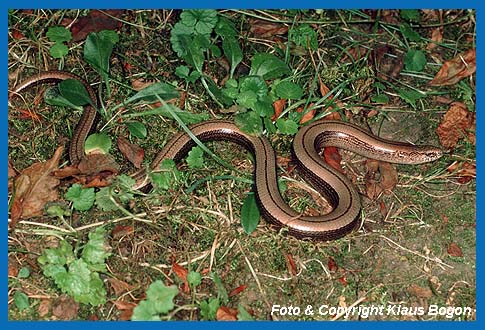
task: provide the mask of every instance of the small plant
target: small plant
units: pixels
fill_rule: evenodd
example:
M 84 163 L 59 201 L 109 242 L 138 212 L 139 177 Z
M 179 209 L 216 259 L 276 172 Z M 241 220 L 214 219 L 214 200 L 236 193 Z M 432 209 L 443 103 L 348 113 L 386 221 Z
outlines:
M 38 260 L 45 276 L 52 278 L 60 290 L 73 297 L 75 301 L 96 306 L 106 303 L 106 292 L 104 284 L 99 275 L 100 272 L 106 272 L 106 266 L 105 261 L 110 254 L 109 249 L 104 240 L 105 230 L 102 226 L 88 234 L 89 239 L 78 257 L 78 249 L 73 250 L 72 246 L 67 241 L 62 240 L 58 248 L 49 248 L 44 250 Z

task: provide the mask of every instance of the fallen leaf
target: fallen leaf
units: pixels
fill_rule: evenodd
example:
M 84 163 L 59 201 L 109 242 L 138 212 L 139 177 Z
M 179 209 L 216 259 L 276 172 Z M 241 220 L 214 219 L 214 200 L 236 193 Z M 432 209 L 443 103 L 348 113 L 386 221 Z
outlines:
M 348 284 L 348 283 L 345 276 L 341 276 L 343 277 L 338 278 L 338 280 L 343 286 L 347 286 Z
M 366 193 L 368 197 L 372 200 L 376 199 L 383 193 L 389 194 L 394 188 L 397 184 L 398 178 L 398 174 L 395 168 L 392 164 L 385 162 L 370 159 L 366 161 L 367 171 L 365 177 Z
M 112 237 L 116 239 L 117 239 L 124 236 L 131 235 L 134 233 L 134 227 L 130 225 L 126 226 L 120 225 L 116 225 L 111 232 Z
M 441 43 L 443 39 L 443 27 L 439 27 L 437 28 L 432 30 L 430 41 L 427 47 L 426 48 L 427 50 L 431 50 L 437 47 L 438 46 L 437 43 Z
M 389 80 L 389 78 L 396 78 L 400 73 L 404 66 L 403 55 L 396 52 L 394 48 L 388 45 L 384 45 L 373 49 L 372 50 L 369 57 L 369 64 L 375 68 L 376 73 L 377 77 L 385 80 Z
M 353 47 L 348 50 L 342 58 L 340 62 L 345 63 L 349 61 L 354 62 L 359 60 L 364 57 L 367 53 L 367 48 L 363 47 Z
M 330 272 L 336 272 L 338 270 L 338 266 L 336 262 L 332 257 L 328 257 L 327 265 Z
M 60 180 L 52 175 L 54 170 L 58 168 L 60 159 L 63 151 L 63 147 L 59 147 L 55 152 L 53 157 L 47 161 L 33 164 L 16 177 L 14 184 L 15 193 L 11 208 L 11 220 L 10 227 L 14 228 L 18 220 L 30 218 L 44 214 L 44 208 L 47 203 L 58 199 L 58 187 Z
M 81 175 L 95 175 L 105 171 L 110 172 L 113 174 L 117 174 L 120 169 L 119 163 L 118 165 L 113 156 L 108 154 L 89 154 L 81 160 L 78 166 Z
M 115 296 L 120 296 L 122 293 L 127 292 L 133 289 L 133 287 L 127 283 L 118 279 L 114 278 L 108 278 L 108 281 L 115 294 Z
M 79 303 L 75 302 L 73 298 L 65 294 L 64 294 L 59 297 L 53 301 L 52 305 L 53 307 L 52 314 L 56 319 L 65 320 L 72 320 L 78 317 L 78 313 L 79 307 Z
M 20 31 L 16 29 L 12 29 L 10 32 L 13 39 L 18 40 L 25 38 L 24 33 L 23 35 Z
M 119 137 L 117 140 L 117 145 L 121 152 L 125 157 L 129 161 L 133 164 L 135 168 L 139 169 L 140 168 L 144 158 L 144 150 L 136 144 L 130 143 L 127 139 L 123 137 Z
M 228 295 L 230 297 L 237 295 L 243 291 L 247 288 L 247 285 L 242 285 L 232 290 Z
M 306 112 L 302 117 L 299 122 L 301 124 L 302 124 L 309 121 L 314 118 L 316 111 L 316 109 L 312 109 L 312 110 Z M 301 113 L 304 111 L 304 107 L 299 107 L 296 111 L 299 113 Z M 308 106 L 308 108 L 312 107 L 314 103 L 310 103 Z
M 224 306 L 220 306 L 222 307 L 219 307 L 216 313 L 216 320 L 219 321 L 236 321 L 237 319 L 238 310 L 237 309 L 229 308 Z
M 76 20 L 76 21 L 71 28 L 71 32 L 73 37 L 73 41 L 80 41 L 86 39 L 89 33 L 94 32 L 98 32 L 104 30 L 113 30 L 117 29 L 121 27 L 122 21 L 112 17 L 121 17 L 123 11 L 119 10 L 105 10 L 106 14 L 98 10 L 91 10 L 87 15 Z M 109 14 L 110 16 L 106 15 Z
M 139 91 L 144 89 L 154 84 L 155 82 L 156 81 L 148 80 L 149 81 L 142 79 L 136 79 L 131 82 L 132 87 L 135 91 Z
M 463 253 L 461 249 L 458 245 L 454 243 L 450 243 L 449 248 L 448 246 L 447 252 L 450 256 L 457 257 L 462 257 L 463 255 Z
M 437 129 L 436 132 L 439 138 L 441 145 L 449 149 L 453 149 L 461 138 L 466 137 L 471 143 L 475 144 L 476 135 L 475 132 L 475 113 L 470 112 L 463 103 L 457 102 L 453 102 L 444 116 Z
M 15 278 L 17 277 L 19 271 L 18 266 L 17 264 L 12 264 L 9 260 L 8 265 L 8 277 Z
M 476 49 L 471 49 L 467 51 L 458 55 L 454 58 L 450 60 L 444 62 L 441 68 L 435 76 L 432 81 L 429 82 L 429 85 L 436 86 L 440 86 L 451 85 L 455 84 L 461 80 L 475 73 L 476 69 Z
M 415 296 L 419 298 L 430 298 L 432 295 L 432 290 L 429 288 L 424 288 L 419 286 L 415 284 L 412 284 L 407 290 L 410 294 Z
M 118 318 L 120 320 L 126 321 L 131 320 L 131 317 L 133 313 L 133 309 L 137 306 L 137 304 L 132 302 L 118 301 L 112 301 L 116 308 L 121 311 L 121 313 Z
M 270 119 L 274 121 L 277 120 L 286 106 L 287 99 L 280 99 L 278 100 L 276 100 L 273 104 L 274 111 L 274 115 Z
M 331 166 L 333 168 L 342 173 L 346 173 L 345 172 L 341 166 L 341 162 L 342 158 L 337 148 L 335 147 L 325 147 L 323 154 L 325 160 L 327 164 Z
M 297 267 L 294 261 L 292 256 L 290 254 L 286 254 L 287 267 L 289 272 L 291 276 L 296 276 L 298 272 L 297 269 Z
M 37 312 L 39 316 L 40 317 L 42 318 L 48 315 L 50 311 L 52 305 L 52 301 L 49 299 L 42 299 L 40 302 L 39 306 L 37 308 Z
M 187 280 L 188 270 L 174 261 L 172 263 L 172 269 L 178 278 L 181 279 L 184 283 L 184 292 L 189 292 L 190 290 L 189 284 Z
M 250 21 L 250 32 L 255 36 L 261 38 L 265 38 L 265 39 L 279 35 L 285 35 L 288 31 L 288 26 L 284 25 L 280 23 L 268 22 L 269 21 L 259 20 L 254 19 Z

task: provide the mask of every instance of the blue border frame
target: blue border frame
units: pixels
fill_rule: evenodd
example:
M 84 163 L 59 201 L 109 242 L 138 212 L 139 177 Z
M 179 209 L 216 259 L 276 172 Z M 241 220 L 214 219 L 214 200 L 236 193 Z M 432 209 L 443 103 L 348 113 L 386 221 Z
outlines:
M 106 0 L 102 2 L 90 0 L 79 2 L 74 6 L 66 1 L 54 0 L 46 1 L 24 0 L 3 0 L 0 4 L 1 8 L 0 21 L 6 32 L 8 27 L 7 15 L 9 8 L 21 9 L 46 8 L 54 9 L 65 8 L 118 8 L 122 9 L 137 8 L 249 8 L 253 9 L 296 8 L 330 8 L 334 9 L 357 8 L 472 8 L 477 9 L 477 46 L 477 64 L 479 68 L 477 72 L 477 90 L 481 90 L 478 85 L 480 83 L 482 46 L 480 29 L 483 27 L 479 20 L 483 18 L 480 1 L 476 0 L 455 1 L 447 0 L 431 0 L 427 1 L 409 0 L 401 0 L 390 3 L 384 3 L 380 1 L 362 0 L 350 0 L 346 1 L 338 0 L 323 1 L 303 0 L 288 3 L 284 3 L 274 0 L 221 1 L 217 0 L 202 2 L 187 0 L 167 3 L 151 0 L 146 1 Z M 480 127 L 482 121 L 480 112 L 477 111 L 477 259 L 477 321 L 473 322 L 408 322 L 391 321 L 373 322 L 369 324 L 361 322 L 340 322 L 336 323 L 306 322 L 239 322 L 229 324 L 239 328 L 262 327 L 281 330 L 281 327 L 301 328 L 307 329 L 331 326 L 343 326 L 347 328 L 356 328 L 364 326 L 370 326 L 377 330 L 390 326 L 400 328 L 424 328 L 449 329 L 457 327 L 483 328 L 484 324 L 480 307 L 482 307 L 481 278 L 478 264 L 481 247 L 480 238 L 484 235 L 479 235 L 483 226 L 480 222 L 482 213 L 480 206 L 482 191 L 480 184 L 483 180 L 481 176 L 481 144 L 482 136 Z M 8 296 L 7 258 L 8 240 L 4 239 L 2 246 L 2 263 L 4 270 L 3 280 L 5 291 L 3 312 L 0 323 L 5 329 L 29 327 L 33 326 L 48 329 L 70 327 L 81 327 L 85 326 L 84 322 L 40 322 L 8 321 L 8 306 L 6 297 Z M 181 329 L 185 327 L 223 329 L 229 325 L 224 322 L 171 322 L 165 324 L 141 322 L 92 322 L 88 325 L 93 328 L 116 327 L 120 329 L 135 328 L 169 327 L 175 329 Z M 8 33 L 3 33 L 2 38 L 2 50 L 1 55 L 3 66 L 1 66 L 4 87 L 1 93 L 2 99 L 5 106 L 0 123 L 0 131 L 4 141 L 8 141 L 7 103 L 8 91 Z M 4 237 L 7 238 L 7 167 L 8 157 L 7 143 L 1 147 L 1 165 L 5 168 L 1 175 L 4 185 L 0 188 L 4 202 L 1 207 L 2 214 L 6 216 L 4 220 Z M 482 99 L 477 91 L 477 103 L 481 105 Z

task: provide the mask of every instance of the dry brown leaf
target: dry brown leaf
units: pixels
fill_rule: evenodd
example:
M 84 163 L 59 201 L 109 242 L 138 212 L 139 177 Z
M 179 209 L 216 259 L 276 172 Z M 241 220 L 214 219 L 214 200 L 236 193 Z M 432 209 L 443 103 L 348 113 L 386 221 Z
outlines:
M 243 291 L 249 286 L 246 285 L 242 285 L 232 290 L 228 295 L 230 297 L 237 295 Z
M 433 79 L 433 80 L 428 83 L 433 86 L 440 86 L 451 85 L 455 84 L 464 78 L 470 76 L 475 73 L 476 69 L 476 49 L 472 49 L 460 54 L 451 60 L 445 61 L 441 68 Z
M 451 243 L 448 248 L 447 251 L 447 252 L 450 256 L 457 257 L 462 257 L 463 255 L 463 253 L 461 249 L 457 244 L 453 243 Z
M 428 45 L 426 49 L 429 50 L 431 50 L 437 47 L 438 46 L 437 43 L 441 43 L 443 39 L 443 27 L 439 27 L 437 28 L 432 30 L 431 39 L 430 37 L 431 42 Z
M 430 298 L 432 295 L 433 294 L 431 289 L 429 288 L 424 288 L 419 286 L 415 284 L 412 284 L 407 290 L 409 293 L 419 298 Z
M 117 174 L 120 169 L 119 163 L 118 165 L 113 156 L 109 154 L 89 154 L 81 160 L 78 166 L 81 175 L 96 175 L 100 173 L 105 171 L 109 172 L 113 174 Z
M 370 159 L 366 161 L 367 172 L 365 178 L 366 192 L 368 197 L 372 200 L 376 199 L 383 193 L 389 193 L 396 186 L 398 179 L 398 175 L 396 170 L 393 165 L 386 162 L 377 161 L 377 160 Z
M 261 38 L 265 38 L 265 39 L 279 35 L 285 35 L 288 31 L 288 26 L 284 25 L 280 23 L 276 23 L 260 20 L 253 19 L 255 20 L 250 20 L 250 32 L 255 36 Z
M 75 302 L 73 298 L 69 296 L 64 294 L 54 300 L 52 314 L 56 319 L 65 320 L 72 320 L 78 317 L 78 313 L 79 307 L 79 303 Z
M 133 287 L 127 283 L 118 279 L 114 278 L 108 278 L 108 282 L 109 282 L 115 294 L 115 296 L 120 296 L 122 293 L 127 292 L 133 289 Z
M 336 272 L 338 269 L 339 268 L 336 262 L 333 257 L 328 257 L 328 259 L 327 266 L 330 272 Z
M 78 41 L 83 40 L 87 37 L 89 33 L 94 32 L 98 32 L 104 30 L 113 30 L 117 29 L 121 27 L 122 21 L 109 16 L 121 17 L 122 11 L 120 10 L 105 10 L 110 16 L 98 10 L 91 10 L 87 16 L 81 17 L 73 24 L 71 28 L 71 32 L 73 36 L 73 41 Z
M 316 111 L 316 109 L 312 109 L 312 110 L 306 112 L 302 117 L 299 122 L 301 124 L 302 124 L 309 121 L 314 118 Z M 304 107 L 299 107 L 296 111 L 299 113 L 301 113 L 304 111 Z M 314 103 L 310 103 L 308 106 L 308 108 L 312 107 Z
M 229 308 L 224 306 L 220 306 L 222 307 L 219 307 L 216 313 L 216 320 L 219 321 L 236 321 L 238 312 L 237 309 Z
M 130 320 L 133 312 L 133 309 L 138 305 L 132 302 L 127 302 L 119 300 L 117 301 L 112 301 L 113 303 L 116 307 L 121 313 L 119 316 L 119 320 L 127 321 Z
M 280 99 L 278 100 L 276 100 L 273 104 L 274 111 L 274 115 L 270 119 L 274 121 L 277 120 L 286 106 L 287 99 Z
M 52 301 L 49 299 L 42 299 L 37 309 L 39 316 L 40 317 L 42 318 L 48 315 L 50 311 L 52 305 Z
M 337 170 L 342 173 L 346 173 L 345 172 L 341 166 L 341 162 L 342 158 L 337 148 L 333 147 L 329 146 L 331 147 L 325 147 L 323 154 L 325 160 L 327 164 L 328 164 L 333 168 Z
M 372 50 L 369 58 L 369 62 L 372 67 L 374 67 L 378 77 L 384 80 L 388 80 L 390 78 L 396 78 L 399 74 L 404 66 L 402 54 L 398 54 L 393 47 L 387 45 L 383 45 L 385 46 L 380 46 Z M 394 56 L 389 56 L 388 54 L 392 55 Z
M 11 215 L 11 228 L 14 228 L 19 219 L 26 219 L 44 214 L 44 208 L 47 203 L 58 199 L 58 187 L 60 180 L 52 175 L 59 165 L 59 161 L 62 155 L 63 147 L 59 147 L 55 152 L 53 157 L 47 161 L 33 164 L 22 172 L 14 181 L 15 191 L 15 196 L 12 202 Z
M 131 82 L 132 87 L 135 91 L 139 91 L 150 86 L 154 84 L 156 82 L 149 80 L 149 81 L 142 79 L 136 79 Z
M 117 140 L 117 145 L 121 152 L 125 157 L 129 161 L 133 164 L 135 168 L 139 169 L 140 168 L 144 158 L 144 150 L 140 147 L 137 145 L 130 142 L 125 138 L 120 136 Z
M 463 103 L 457 102 L 453 102 L 447 112 L 444 116 L 436 131 L 440 141 L 441 145 L 449 149 L 453 149 L 459 140 L 460 139 L 466 136 L 474 145 L 475 141 L 475 113 L 470 112 Z
M 289 272 L 291 276 L 296 276 L 298 272 L 297 269 L 297 267 L 293 258 L 290 254 L 286 254 L 287 267 Z
M 187 279 L 188 271 L 188 270 L 174 261 L 172 263 L 172 269 L 178 278 L 179 277 L 184 283 L 184 292 L 188 293 L 190 290 L 189 284 Z

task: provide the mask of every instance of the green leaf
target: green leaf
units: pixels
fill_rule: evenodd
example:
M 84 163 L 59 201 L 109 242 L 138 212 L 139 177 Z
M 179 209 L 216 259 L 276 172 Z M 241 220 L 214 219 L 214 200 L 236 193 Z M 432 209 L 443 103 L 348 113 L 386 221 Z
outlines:
M 291 73 L 291 71 L 286 63 L 272 54 L 264 53 L 258 53 L 253 57 L 251 65 L 251 69 L 249 75 L 254 75 L 263 77 L 263 79 L 268 80 L 277 78 L 287 74 Z
M 225 17 L 221 16 L 220 16 L 214 30 L 216 34 L 222 37 L 235 37 L 239 34 L 238 33 L 234 26 L 234 23 Z
M 58 59 L 62 58 L 68 54 L 68 47 L 64 44 L 57 42 L 49 49 L 49 52 L 52 57 Z
M 251 315 L 243 306 L 239 304 L 238 307 L 238 312 L 237 317 L 238 321 L 250 321 L 255 319 L 251 316 Z
M 29 299 L 27 295 L 24 293 L 20 291 L 16 291 L 13 296 L 14 302 L 17 308 L 21 311 L 30 307 Z
M 408 103 L 414 108 L 416 105 L 416 101 L 422 98 L 426 97 L 426 94 L 423 94 L 417 91 L 409 89 L 410 90 L 399 90 L 399 95 L 402 99 Z
M 53 279 L 58 287 L 63 291 L 73 297 L 75 301 L 89 304 L 96 306 L 106 303 L 106 292 L 103 281 L 100 278 L 98 273 L 90 270 L 88 264 L 82 259 L 76 259 L 70 245 L 65 241 L 61 241 L 58 248 L 51 248 L 44 250 L 38 260 L 45 275 Z M 90 241 L 96 242 L 97 238 L 96 235 L 99 235 L 101 230 L 97 229 L 93 235 L 89 235 Z M 97 243 L 95 248 L 100 248 Z M 90 242 L 86 245 L 89 246 Z
M 263 127 L 261 118 L 257 112 L 253 111 L 249 111 L 244 113 L 241 113 L 235 116 L 234 120 L 236 125 L 243 131 L 251 135 L 258 136 L 262 135 Z
M 420 35 L 409 26 L 410 25 L 405 23 L 400 26 L 400 30 L 404 37 L 411 41 L 416 42 L 418 42 L 422 39 Z
M 66 99 L 77 106 L 82 106 L 88 104 L 92 105 L 94 107 L 96 106 L 91 99 L 88 92 L 84 86 L 79 80 L 75 79 L 68 79 L 59 83 L 59 86 L 58 86 L 60 94 Z
M 277 126 L 279 131 L 283 134 L 289 135 L 293 135 L 297 133 L 298 131 L 298 124 L 292 120 L 288 119 L 279 118 L 276 122 L 276 126 Z
M 210 34 L 215 26 L 218 20 L 218 15 L 216 10 L 185 10 L 181 13 L 180 17 L 183 24 L 187 26 L 192 27 L 194 32 L 202 34 Z
M 377 103 L 385 104 L 389 103 L 389 97 L 385 94 L 379 94 L 371 97 L 372 102 Z
M 104 227 L 99 227 L 94 231 L 90 232 L 88 235 L 89 239 L 87 244 L 84 247 L 82 253 L 82 259 L 89 265 L 91 270 L 94 270 L 100 272 L 106 272 L 106 267 L 105 263 L 107 259 L 111 254 L 109 251 L 109 247 L 106 242 L 105 237 L 106 231 Z
M 183 65 L 176 68 L 175 73 L 177 76 L 183 79 L 188 83 L 193 83 L 201 76 L 199 72 L 195 71 L 190 72 L 190 70 L 187 66 L 183 66 Z
M 176 52 L 178 57 L 183 58 L 186 54 L 186 50 L 184 46 L 181 42 L 181 36 L 190 36 L 194 33 L 193 28 L 186 25 L 181 22 L 177 22 L 174 26 L 171 31 L 171 36 L 170 40 L 172 47 L 172 49 Z
M 172 310 L 175 306 L 173 300 L 178 293 L 178 288 L 174 285 L 168 287 L 164 285 L 163 281 L 157 280 L 151 284 L 146 293 L 148 301 L 153 304 L 153 307 L 156 312 L 160 314 L 164 314 Z
M 199 306 L 202 319 L 205 320 L 215 320 L 216 318 L 216 313 L 220 306 L 220 302 L 218 298 L 210 298 L 207 300 L 205 300 L 201 302 Z
M 256 228 L 259 223 L 260 217 L 260 212 L 254 192 L 249 194 L 248 194 L 243 203 L 241 210 L 241 224 L 244 230 L 247 234 L 251 234 Z
M 88 210 L 93 206 L 95 199 L 95 195 L 94 188 L 89 188 L 83 189 L 81 184 L 75 184 L 70 187 L 65 195 L 65 198 L 73 203 L 73 208 L 79 211 L 84 211 Z
M 203 64 L 205 60 L 204 51 L 205 49 L 201 47 L 199 43 L 193 38 L 189 36 L 185 35 L 181 35 L 177 38 L 179 38 L 180 45 L 184 48 L 185 52 L 183 59 L 189 64 L 197 71 L 202 75 L 202 70 Z M 198 38 L 202 41 L 203 39 Z
M 21 279 L 26 278 L 28 278 L 30 275 L 30 271 L 28 267 L 22 267 L 19 271 L 17 277 Z
M 51 105 L 58 106 L 68 107 L 74 109 L 82 111 L 84 109 L 80 106 L 78 106 L 74 104 L 61 95 L 60 94 L 59 90 L 56 86 L 51 88 L 47 88 L 44 94 L 44 99 L 46 103 Z
M 232 78 L 234 74 L 234 72 L 238 64 L 242 61 L 243 57 L 242 51 L 238 42 L 236 38 L 232 37 L 227 37 L 223 39 L 222 46 L 225 55 L 227 59 L 228 59 L 231 66 L 230 73 L 230 78 Z
M 203 155 L 204 153 L 203 151 L 200 147 L 196 146 L 190 150 L 186 159 L 188 166 L 193 169 L 196 168 L 200 168 L 204 167 L 204 159 Z
M 109 66 L 111 54 L 114 46 L 119 40 L 117 33 L 111 30 L 104 30 L 97 33 L 90 33 L 86 39 L 84 46 L 84 59 L 103 77 L 103 81 L 105 81 L 108 93 L 109 95 L 110 93 L 108 81 L 109 77 Z
M 289 40 L 294 42 L 296 45 L 315 50 L 318 48 L 318 44 L 317 35 L 315 31 L 312 27 L 307 24 L 304 24 L 297 27 L 291 28 L 289 31 Z
M 164 100 L 169 100 L 175 98 L 179 98 L 180 94 L 173 86 L 163 82 L 157 82 L 141 90 L 131 97 L 127 99 L 124 103 L 127 104 L 133 102 L 140 101 L 149 102 L 147 103 L 159 102 L 158 96 L 159 97 Z
M 413 71 L 418 71 L 418 72 L 423 70 L 426 64 L 426 58 L 423 52 L 419 50 L 410 50 L 405 54 L 404 59 L 404 61 L 406 70 Z
M 72 35 L 70 31 L 64 27 L 62 26 L 51 26 L 53 27 L 49 27 L 47 33 L 46 31 L 46 35 L 50 41 L 57 43 L 61 43 L 70 41 L 72 39 Z
M 243 107 L 248 108 L 253 108 L 255 105 L 257 101 L 257 95 L 254 91 L 250 90 L 244 90 L 239 93 L 237 97 L 236 102 Z
M 264 80 L 259 76 L 247 76 L 240 80 L 239 86 L 241 92 L 251 91 L 255 93 L 258 97 L 262 97 L 267 95 L 268 91 L 268 88 Z
M 145 301 L 142 301 L 134 308 L 133 313 L 131 317 L 131 321 L 160 321 L 161 319 L 159 315 L 155 309 L 154 310 L 154 305 L 149 301 L 147 300 L 143 300 Z
M 131 135 L 132 135 L 138 138 L 143 139 L 147 137 L 147 130 L 146 126 L 142 123 L 137 121 L 133 121 L 131 122 L 127 122 L 126 125 Z
M 187 274 L 187 280 L 190 286 L 190 287 L 194 288 L 200 285 L 201 283 L 201 275 L 199 272 L 191 271 Z
M 120 186 L 119 181 L 116 181 L 116 183 L 109 187 L 105 187 L 100 189 L 96 194 L 96 200 L 95 202 L 98 207 L 104 211 L 114 211 L 120 208 L 114 203 L 112 199 L 113 199 L 119 204 L 123 205 L 127 203 L 133 199 L 133 195 L 130 190 L 134 183 L 133 178 L 130 178 L 132 183 L 128 187 L 122 186 L 115 189 L 116 186 Z M 124 177 L 129 177 L 121 175 L 115 179 L 120 180 Z
M 107 134 L 103 132 L 99 133 L 96 133 L 92 134 L 86 139 L 85 144 L 85 152 L 88 153 L 95 153 L 108 154 L 111 147 L 111 140 Z
M 161 172 L 151 173 L 151 180 L 153 184 L 157 190 L 162 190 L 166 191 L 174 187 L 174 183 L 180 180 L 180 173 L 178 170 L 174 161 L 170 159 L 164 159 L 159 167 L 160 171 Z
M 404 19 L 412 22 L 419 23 L 421 19 L 419 10 L 415 9 L 403 9 L 405 10 L 400 10 L 400 16 Z
M 276 85 L 275 90 L 275 91 L 279 98 L 286 99 L 291 99 L 295 100 L 299 99 L 303 96 L 303 92 L 302 88 L 298 85 L 292 82 L 288 81 L 283 81 Z
M 254 110 L 262 117 L 270 117 L 274 114 L 274 110 L 271 98 L 266 95 L 262 97 L 259 97 L 256 103 L 252 108 Z
M 224 286 L 221 279 L 217 273 L 213 272 L 211 272 L 211 277 L 217 289 L 217 297 L 223 304 L 227 304 L 229 300 L 229 297 L 227 291 Z

